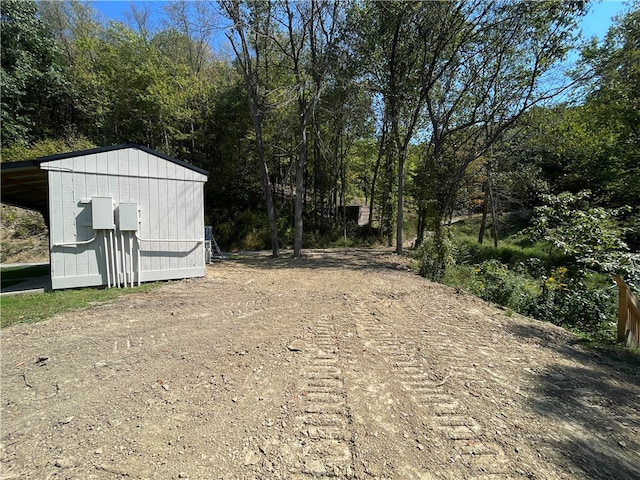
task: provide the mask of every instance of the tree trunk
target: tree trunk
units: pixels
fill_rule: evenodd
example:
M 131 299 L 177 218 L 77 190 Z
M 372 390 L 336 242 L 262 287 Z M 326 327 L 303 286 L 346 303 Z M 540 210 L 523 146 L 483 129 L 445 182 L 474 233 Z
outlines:
M 307 149 L 306 115 L 303 114 L 300 136 L 301 142 L 296 168 L 295 191 L 294 216 L 294 258 L 300 258 L 302 254 L 303 221 L 304 193 L 304 183 Z
M 404 149 L 399 152 L 398 174 L 398 190 L 397 207 L 398 209 L 397 214 L 396 237 L 396 253 L 401 254 L 403 253 L 404 214 L 404 186 L 405 172 L 406 150 Z
M 478 239 L 478 243 L 482 244 L 484 239 L 485 229 L 486 231 L 486 220 L 488 212 L 489 195 L 489 185 L 487 181 L 484 188 L 484 196 L 483 203 L 482 216 L 479 233 Z
M 427 207 L 421 206 L 418 211 L 417 232 L 416 240 L 414 247 L 419 247 L 423 243 L 424 239 L 424 233 L 426 229 L 427 211 Z
M 491 204 L 492 222 L 492 234 L 494 242 L 494 247 L 497 248 L 498 246 L 498 225 L 497 210 L 495 198 L 495 195 L 491 186 L 491 184 L 489 181 L 489 192 Z
M 237 3 L 229 2 L 222 5 L 224 9 L 235 24 L 235 29 L 240 41 L 239 49 L 232 37 L 228 36 L 238 60 L 243 69 L 248 105 L 256 138 L 256 145 L 261 183 L 267 211 L 273 257 L 277 258 L 279 254 L 279 244 L 276 213 L 273 198 L 272 186 L 270 180 L 268 166 L 265 159 L 262 126 L 262 111 L 258 92 L 259 82 L 258 77 L 253 68 L 247 40 L 243 29 L 239 7 Z
M 379 147 L 376 162 L 374 169 L 370 192 L 369 216 L 368 225 L 370 229 L 372 226 L 373 215 L 374 209 L 376 184 L 379 170 L 386 143 L 387 127 L 387 119 L 385 114 L 383 120 L 382 129 Z

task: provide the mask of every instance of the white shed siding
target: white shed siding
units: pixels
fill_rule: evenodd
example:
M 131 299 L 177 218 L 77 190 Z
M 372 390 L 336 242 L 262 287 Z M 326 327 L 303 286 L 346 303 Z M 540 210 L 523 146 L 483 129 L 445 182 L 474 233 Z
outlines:
M 49 188 L 52 285 L 53 289 L 108 284 L 107 269 L 107 253 L 105 249 L 105 231 L 93 231 L 90 200 L 94 197 L 112 197 L 116 207 L 121 203 L 137 203 L 140 211 L 139 238 L 146 240 L 186 240 L 181 242 L 134 241 L 134 247 L 140 247 L 140 264 L 138 267 L 136 248 L 132 259 L 130 255 L 131 233 L 124 233 L 124 260 L 122 253 L 123 236 L 117 228 L 112 232 L 118 239 L 117 258 L 121 271 L 133 261 L 135 269 L 134 281 L 151 281 L 205 275 L 204 245 L 189 240 L 203 239 L 204 225 L 203 185 L 206 180 L 205 175 L 144 151 L 132 147 L 41 163 L 41 168 L 48 170 Z M 94 241 L 86 245 L 56 246 L 86 241 L 95 237 Z

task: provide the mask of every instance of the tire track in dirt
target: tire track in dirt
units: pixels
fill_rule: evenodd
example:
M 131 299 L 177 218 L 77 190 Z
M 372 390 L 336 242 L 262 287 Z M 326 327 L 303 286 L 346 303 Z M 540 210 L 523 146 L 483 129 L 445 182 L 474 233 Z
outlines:
M 430 337 L 423 332 L 423 342 L 431 348 L 438 348 L 443 355 L 443 364 L 448 365 L 450 370 L 444 375 L 440 375 L 441 380 L 432 380 L 439 368 L 435 365 L 428 369 L 420 355 L 420 345 L 413 340 L 402 337 L 390 330 L 384 314 L 377 310 L 374 315 L 367 311 L 359 310 L 355 316 L 358 335 L 365 345 L 386 356 L 394 368 L 395 379 L 418 407 L 429 413 L 429 418 L 440 441 L 450 444 L 449 454 L 455 453 L 455 457 L 449 458 L 451 471 L 467 478 L 490 479 L 511 478 L 513 470 L 508 464 L 506 457 L 500 446 L 483 438 L 483 427 L 473 416 L 469 414 L 466 407 L 454 396 L 448 393 L 445 387 L 450 377 L 466 370 L 457 366 L 464 363 L 464 353 L 453 348 L 440 345 L 441 339 Z
M 353 452 L 355 439 L 353 435 L 351 412 L 347 400 L 347 393 L 342 367 L 349 352 L 338 348 L 336 327 L 331 318 L 321 317 L 311 328 L 310 337 L 305 341 L 309 346 L 305 351 L 305 362 L 301 372 L 302 380 L 301 388 L 302 404 L 301 411 L 296 420 L 301 449 L 300 455 L 303 463 L 303 475 L 296 478 L 354 478 Z

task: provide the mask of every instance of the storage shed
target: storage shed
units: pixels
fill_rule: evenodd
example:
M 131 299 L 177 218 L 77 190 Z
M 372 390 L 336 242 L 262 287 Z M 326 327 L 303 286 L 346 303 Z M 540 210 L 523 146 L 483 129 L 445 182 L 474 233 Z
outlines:
M 56 155 L 23 162 L 2 163 L 2 202 L 41 211 L 49 227 L 50 239 L 51 282 L 53 289 L 104 285 L 110 287 L 132 286 L 143 282 L 205 276 L 204 227 L 204 186 L 208 172 L 143 146 L 132 143 Z

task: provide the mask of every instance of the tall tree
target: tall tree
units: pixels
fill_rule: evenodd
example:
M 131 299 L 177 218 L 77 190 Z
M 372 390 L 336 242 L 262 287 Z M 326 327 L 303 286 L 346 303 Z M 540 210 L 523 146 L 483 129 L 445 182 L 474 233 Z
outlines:
M 593 43 L 582 52 L 582 61 L 591 73 L 589 82 L 586 87 L 587 94 L 584 106 L 589 110 L 590 118 L 596 131 L 607 132 L 611 147 L 606 153 L 607 161 L 615 178 L 609 185 L 611 200 L 617 204 L 640 205 L 640 0 L 632 2 L 629 10 L 615 19 L 602 44 Z
M 266 109 L 267 111 L 266 83 L 263 77 L 268 71 L 268 52 L 270 47 L 267 43 L 271 32 L 273 19 L 270 4 L 266 2 L 255 2 L 247 5 L 235 0 L 222 0 L 220 4 L 228 17 L 233 23 L 229 37 L 245 82 L 249 110 L 255 135 L 256 147 L 262 187 L 270 230 L 272 253 L 274 257 L 279 257 L 279 244 L 276 212 L 273 198 L 271 181 L 265 152 L 263 134 L 263 122 Z M 248 39 L 248 34 L 252 35 L 252 42 Z
M 436 178 L 434 195 L 437 205 L 435 223 L 437 237 L 442 220 L 453 210 L 459 187 L 469 166 L 475 161 L 487 155 L 492 146 L 501 139 L 503 133 L 531 108 L 564 92 L 571 86 L 571 82 L 557 82 L 558 72 L 555 68 L 572 45 L 577 17 L 583 13 L 583 4 L 557 1 L 508 3 L 479 1 L 458 4 L 443 17 L 446 21 L 460 22 L 456 34 L 446 41 L 444 60 L 436 63 L 432 86 L 427 93 L 426 114 L 429 121 L 429 146 L 423 168 L 432 171 Z
M 327 75 L 338 39 L 338 26 L 339 2 L 326 0 L 311 0 L 307 2 L 282 2 L 287 42 L 282 42 L 274 35 L 274 40 L 284 54 L 289 58 L 296 83 L 294 87 L 299 117 L 299 138 L 295 180 L 294 225 L 294 255 L 297 259 L 302 253 L 303 223 L 303 206 L 305 195 L 305 180 L 308 152 L 308 126 L 313 117 L 324 88 Z
M 8 0 L 0 2 L 0 22 L 2 33 L 0 80 L 2 95 L 0 112 L 2 145 L 7 145 L 21 140 L 32 141 L 62 135 L 64 126 L 69 122 L 71 90 L 61 59 L 61 51 L 50 30 L 37 14 L 37 4 L 30 0 Z

